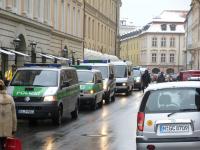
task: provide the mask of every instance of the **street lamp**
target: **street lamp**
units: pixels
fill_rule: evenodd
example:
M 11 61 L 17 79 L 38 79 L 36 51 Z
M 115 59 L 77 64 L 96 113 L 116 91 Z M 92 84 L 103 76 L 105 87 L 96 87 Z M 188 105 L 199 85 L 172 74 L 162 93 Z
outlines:
M 75 61 L 74 54 L 77 52 L 74 51 L 72 51 L 72 65 L 75 65 Z
M 18 37 L 14 39 L 13 42 L 16 52 L 19 47 L 21 42 L 21 41 Z M 17 65 L 17 55 L 15 55 L 15 65 Z
M 37 44 L 35 41 L 33 41 L 30 43 L 31 49 L 31 63 L 36 63 L 36 55 L 35 51 Z
M 64 53 L 64 57 L 67 58 L 68 58 L 68 48 L 65 44 L 63 51 Z

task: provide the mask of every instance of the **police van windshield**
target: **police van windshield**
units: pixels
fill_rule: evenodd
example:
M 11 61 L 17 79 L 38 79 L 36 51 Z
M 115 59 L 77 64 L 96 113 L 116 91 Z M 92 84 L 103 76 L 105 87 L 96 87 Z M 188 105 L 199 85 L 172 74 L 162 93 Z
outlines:
M 11 83 L 11 86 L 35 86 L 50 87 L 54 87 L 58 86 L 58 73 L 57 71 L 45 70 L 18 70 L 15 75 Z
M 100 70 L 103 78 L 104 79 L 109 77 L 108 72 L 108 67 L 106 66 L 93 66 L 93 69 Z
M 93 79 L 94 81 L 93 77 L 93 73 L 91 72 L 81 71 L 77 71 L 78 76 L 79 80 L 79 82 L 84 83 L 93 83 Z
M 127 77 L 127 66 L 123 65 L 116 65 L 114 66 L 115 70 L 115 74 L 116 78 L 122 78 Z

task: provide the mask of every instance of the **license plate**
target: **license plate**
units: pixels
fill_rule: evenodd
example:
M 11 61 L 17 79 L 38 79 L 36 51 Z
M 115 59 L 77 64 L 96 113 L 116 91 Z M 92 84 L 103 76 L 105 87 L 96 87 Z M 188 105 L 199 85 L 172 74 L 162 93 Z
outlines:
M 190 128 L 189 129 L 190 125 L 188 124 L 161 124 L 160 127 L 160 132 L 161 134 L 170 133 L 188 133 Z
M 18 113 L 21 114 L 34 114 L 34 110 L 18 110 Z

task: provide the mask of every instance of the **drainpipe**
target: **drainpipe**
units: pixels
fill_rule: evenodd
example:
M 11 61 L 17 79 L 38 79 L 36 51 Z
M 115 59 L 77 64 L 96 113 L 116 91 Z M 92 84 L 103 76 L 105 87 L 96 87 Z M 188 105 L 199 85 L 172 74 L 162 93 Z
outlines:
M 83 61 L 84 59 L 84 53 L 85 51 L 84 52 L 85 46 L 85 23 L 86 25 L 85 18 L 85 0 L 83 0 Z

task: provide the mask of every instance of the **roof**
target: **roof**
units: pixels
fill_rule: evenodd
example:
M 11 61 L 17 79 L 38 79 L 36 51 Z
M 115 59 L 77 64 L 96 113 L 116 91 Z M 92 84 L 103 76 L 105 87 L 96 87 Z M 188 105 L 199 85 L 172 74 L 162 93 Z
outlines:
M 85 69 L 78 69 L 77 72 L 79 71 L 84 72 L 90 72 L 94 73 L 99 72 L 101 73 L 101 71 L 96 69 L 87 70 Z
M 114 65 L 128 65 L 126 62 L 122 61 L 118 61 L 114 62 L 110 62 Z
M 133 38 L 138 36 L 144 33 L 179 33 L 183 33 L 184 35 L 185 31 L 184 24 L 186 17 L 188 11 L 182 10 L 164 10 L 160 15 L 152 19 L 153 20 L 142 28 L 136 31 L 131 32 L 121 36 L 121 41 Z M 170 24 L 174 24 L 176 25 L 176 29 L 173 31 L 171 30 L 169 25 L 172 25 Z M 161 27 L 162 24 L 166 24 L 167 26 L 166 30 L 162 30 Z
M 194 81 L 181 81 L 177 82 L 167 82 L 154 84 L 150 84 L 149 86 L 145 91 L 159 90 L 163 89 L 174 88 L 198 88 L 196 87 L 200 88 L 200 82 Z
M 67 69 L 71 69 L 75 70 L 75 68 L 71 67 L 63 66 L 58 68 L 54 67 L 41 67 L 37 66 L 39 67 L 25 67 L 17 68 L 17 70 L 56 70 Z
M 109 63 L 82 63 L 79 65 L 88 66 L 109 66 L 113 64 Z

